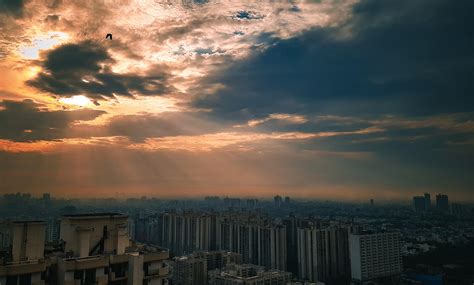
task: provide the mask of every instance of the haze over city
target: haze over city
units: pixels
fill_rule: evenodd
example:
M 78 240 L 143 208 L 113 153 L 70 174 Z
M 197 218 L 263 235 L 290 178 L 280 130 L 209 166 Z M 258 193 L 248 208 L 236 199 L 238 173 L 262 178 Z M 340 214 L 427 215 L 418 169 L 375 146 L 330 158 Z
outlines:
M 474 61 L 474 1 L 420 0 L 416 1 L 332 0 L 295 2 L 211 1 L 142 1 L 0 0 L 0 194 L 23 192 L 39 196 L 47 192 L 56 197 L 71 198 L 110 197 L 119 198 L 146 197 L 191 198 L 212 195 L 236 197 L 272 197 L 276 194 L 304 199 L 410 201 L 412 196 L 424 193 L 446 193 L 452 201 L 473 201 L 474 137 L 473 65 Z M 114 39 L 104 38 L 110 33 Z

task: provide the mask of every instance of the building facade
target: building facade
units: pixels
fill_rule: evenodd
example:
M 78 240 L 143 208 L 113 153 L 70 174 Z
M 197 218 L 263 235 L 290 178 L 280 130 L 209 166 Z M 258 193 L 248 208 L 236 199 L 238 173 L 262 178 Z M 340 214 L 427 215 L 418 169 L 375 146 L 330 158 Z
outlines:
M 351 268 L 351 272 L 352 280 L 356 282 L 362 282 L 387 277 L 398 276 L 402 271 L 401 247 L 399 233 L 395 232 L 389 233 L 367 234 L 351 234 L 349 237 L 349 245 Z
M 438 211 L 445 212 L 449 212 L 450 208 L 449 207 L 449 200 L 447 195 L 443 194 L 439 194 L 437 195 L 436 196 L 436 208 Z
M 298 277 L 303 280 L 314 282 L 321 281 L 319 282 L 336 283 L 346 281 L 350 279 L 349 239 L 349 234 L 356 230 L 350 226 L 331 226 L 323 228 L 311 226 L 313 227 L 299 228 L 297 236 L 298 240 L 297 253 L 298 251 Z
M 155 243 L 170 249 L 172 256 L 183 256 L 198 251 L 211 251 L 222 250 L 241 254 L 244 262 L 282 270 L 287 270 L 287 244 L 286 229 L 284 225 L 275 223 L 268 216 L 243 213 L 226 213 L 222 214 L 185 212 L 181 213 L 170 212 L 153 215 L 147 218 L 141 218 L 135 223 L 137 240 Z M 148 229 L 154 229 L 152 233 L 144 233 L 145 225 L 156 225 L 157 227 L 148 226 Z

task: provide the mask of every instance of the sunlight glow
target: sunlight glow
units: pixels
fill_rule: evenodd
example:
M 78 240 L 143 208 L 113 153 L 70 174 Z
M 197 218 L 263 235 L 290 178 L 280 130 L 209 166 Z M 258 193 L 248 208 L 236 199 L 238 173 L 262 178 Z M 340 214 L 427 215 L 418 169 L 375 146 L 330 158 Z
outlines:
M 92 104 L 92 103 L 88 97 L 81 95 L 77 95 L 69 98 L 60 98 L 59 101 L 64 104 L 73 105 L 83 107 L 87 106 Z

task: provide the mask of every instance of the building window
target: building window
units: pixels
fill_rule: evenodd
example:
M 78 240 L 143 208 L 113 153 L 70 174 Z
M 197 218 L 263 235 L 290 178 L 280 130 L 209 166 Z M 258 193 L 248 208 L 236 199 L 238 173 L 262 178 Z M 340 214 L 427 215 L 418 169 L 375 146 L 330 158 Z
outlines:
M 31 274 L 22 274 L 24 275 L 20 275 L 19 281 L 19 285 L 29 285 L 31 284 L 31 280 L 32 278 Z
M 6 281 L 6 285 L 17 285 L 18 277 L 19 276 L 7 276 Z

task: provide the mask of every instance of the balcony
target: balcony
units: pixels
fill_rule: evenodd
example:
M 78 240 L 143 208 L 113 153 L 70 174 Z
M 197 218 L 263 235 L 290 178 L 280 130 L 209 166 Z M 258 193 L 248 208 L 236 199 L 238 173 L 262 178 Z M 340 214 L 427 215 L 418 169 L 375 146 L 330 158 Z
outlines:
M 91 256 L 87 257 L 77 258 L 64 259 L 65 267 L 67 271 L 79 270 L 83 270 L 95 268 L 99 268 L 108 266 L 109 260 L 108 256 Z
M 148 273 L 145 277 L 145 278 L 148 277 L 167 277 L 169 273 L 169 267 L 168 265 L 164 265 L 166 266 L 154 269 L 148 269 Z
M 144 252 L 144 262 L 149 262 L 165 260 L 168 258 L 169 258 L 169 252 L 167 251 L 158 251 L 156 252 Z
M 128 262 L 129 256 L 128 254 L 124 254 L 122 255 L 111 255 L 110 258 L 110 264 L 112 264 L 123 263 Z
M 113 281 L 126 280 L 128 279 L 128 272 L 110 272 L 109 277 L 109 281 Z
M 46 264 L 44 260 L 34 260 L 30 261 L 12 262 L 6 263 L 6 265 L 0 266 L 0 276 L 8 276 L 26 274 L 33 273 L 42 272 L 46 270 Z

